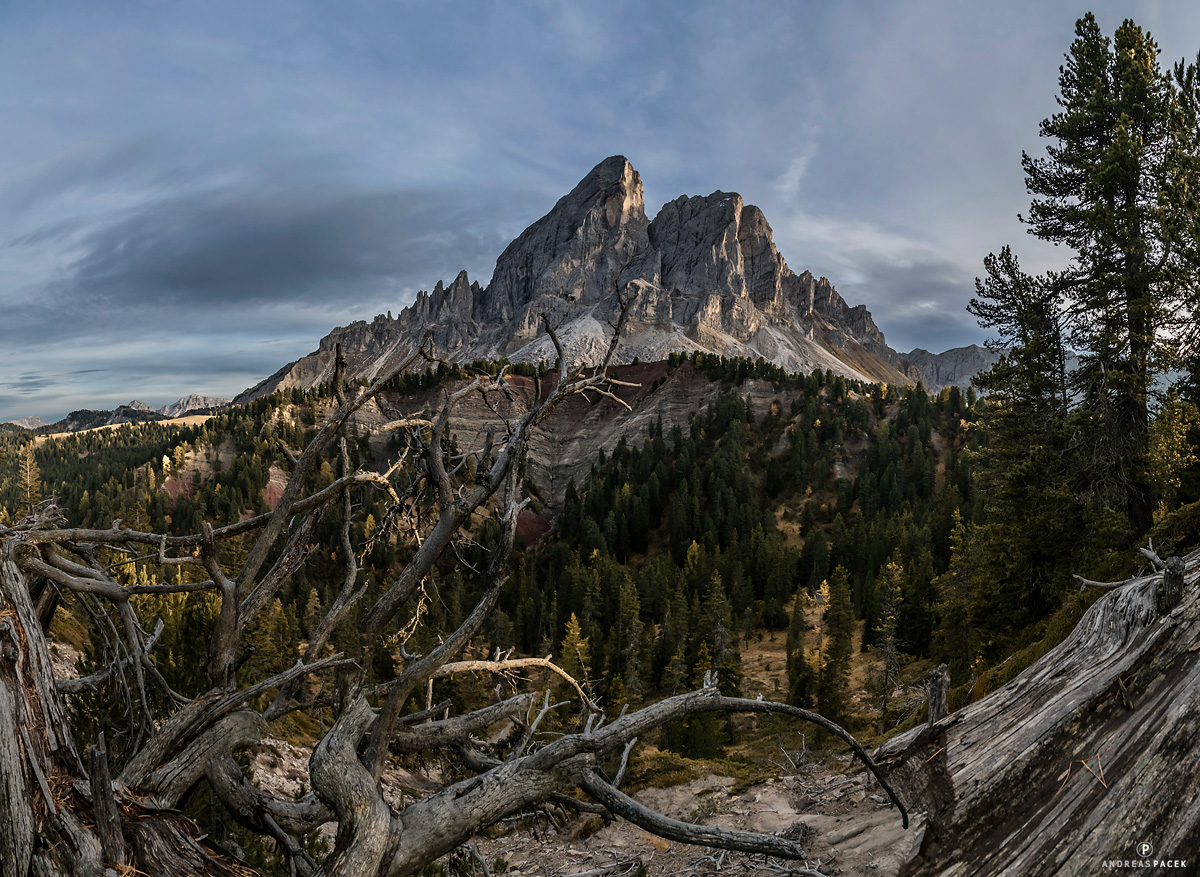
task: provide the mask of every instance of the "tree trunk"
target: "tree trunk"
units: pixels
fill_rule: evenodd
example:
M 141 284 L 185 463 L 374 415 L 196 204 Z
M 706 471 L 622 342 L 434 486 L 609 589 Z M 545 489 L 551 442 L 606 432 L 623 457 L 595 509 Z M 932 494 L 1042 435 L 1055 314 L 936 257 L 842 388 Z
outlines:
M 75 862 L 84 870 L 71 869 L 68 873 L 94 873 L 99 861 L 99 840 L 76 821 L 65 818 L 76 795 L 71 782 L 84 774 L 75 749 L 63 705 L 55 687 L 51 662 L 42 628 L 31 600 L 27 582 L 13 558 L 17 540 L 7 540 L 0 552 L 0 810 L 6 817 L 0 821 L 0 873 L 22 876 L 36 869 L 39 873 L 61 873 L 62 861 Z M 53 841 L 64 841 L 71 850 L 65 857 L 54 853 Z
M 55 686 L 46 639 L 30 596 L 29 583 L 15 561 L 19 540 L 10 538 L 0 544 L 0 814 L 0 875 L 22 877 L 29 874 L 74 877 L 105 877 L 105 866 L 134 862 L 139 872 L 151 875 L 244 875 L 252 873 L 220 851 L 208 847 L 198 838 L 194 823 L 178 814 L 140 806 L 139 799 L 125 794 L 100 806 L 99 820 L 91 802 L 96 789 L 77 752 L 60 695 Z M 171 776 L 178 788 L 179 759 Z M 100 825 L 105 838 L 103 847 L 94 827 Z M 94 780 L 103 787 L 102 776 Z
M 1156 608 L 1163 574 L 1144 577 L 1108 593 L 1092 606 L 1066 640 L 1001 689 L 930 726 L 916 728 L 885 743 L 875 755 L 887 766 L 907 803 L 924 817 L 924 838 L 903 873 L 907 875 L 1068 875 L 1101 873 L 1103 860 L 1187 860 L 1193 874 L 1200 842 L 1200 698 L 1200 596 L 1199 551 L 1186 559 L 1182 599 L 1164 616 Z
M 941 664 L 930 674 L 926 681 L 926 687 L 928 710 L 928 724 L 931 726 L 946 717 L 949 711 L 948 704 L 948 695 L 950 679 L 947 664 Z

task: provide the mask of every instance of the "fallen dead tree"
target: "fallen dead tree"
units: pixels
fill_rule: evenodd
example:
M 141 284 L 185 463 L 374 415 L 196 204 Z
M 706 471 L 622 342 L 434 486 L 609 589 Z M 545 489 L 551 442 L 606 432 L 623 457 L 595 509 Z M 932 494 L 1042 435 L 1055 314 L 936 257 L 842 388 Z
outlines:
M 874 754 L 890 771 L 924 835 L 904 873 L 910 875 L 1087 875 L 1103 873 L 1106 860 L 1188 862 L 1173 873 L 1200 873 L 1200 665 L 1200 551 L 1166 563 L 1162 571 L 1117 584 L 1088 610 L 1067 639 L 998 691 L 940 720 L 891 739 Z
M 524 499 L 519 489 L 522 463 L 532 430 L 563 400 L 575 394 L 620 400 L 608 369 L 629 305 L 625 302 L 606 356 L 595 370 L 569 369 L 553 328 L 545 322 L 562 364 L 555 385 L 538 407 L 510 419 L 505 434 L 490 434 L 482 447 L 454 454 L 447 427 L 456 404 L 474 392 L 501 403 L 509 391 L 505 379 L 481 377 L 445 398 L 425 417 L 402 417 L 388 425 L 407 436 L 402 458 L 386 472 L 351 471 L 343 429 L 351 416 L 420 355 L 351 396 L 335 377 L 336 407 L 304 450 L 278 449 L 291 477 L 272 513 L 189 535 L 171 536 L 122 528 L 73 530 L 53 504 L 0 533 L 0 813 L 0 874 L 96 876 L 120 867 L 151 875 L 229 875 L 254 873 L 241 862 L 211 845 L 177 808 L 203 782 L 243 828 L 275 840 L 293 875 L 409 875 L 508 815 L 546 806 L 575 806 L 571 792 L 583 791 L 601 808 L 675 840 L 803 860 L 804 847 L 784 838 L 697 826 L 666 819 L 633 802 L 599 769 L 602 755 L 621 752 L 623 764 L 634 741 L 669 721 L 700 712 L 768 712 L 820 725 L 846 742 L 883 785 L 907 825 L 907 816 L 885 775 L 847 732 L 821 716 L 783 704 L 723 697 L 711 679 L 698 691 L 669 698 L 609 721 L 564 671 L 545 659 L 459 660 L 497 603 Z M 501 536 L 482 575 L 482 595 L 460 626 L 424 655 L 410 655 L 401 642 L 404 663 L 394 679 L 367 687 L 362 654 L 326 653 L 337 624 L 357 616 L 365 639 L 378 638 L 419 614 L 424 582 L 439 559 L 483 519 L 494 521 Z M 238 681 L 248 628 L 316 547 L 311 539 L 320 516 L 341 511 L 339 553 L 344 566 L 340 588 L 295 664 L 270 678 Z M 537 691 L 522 691 L 463 715 L 421 701 L 433 679 L 458 672 L 513 672 L 531 667 L 553 671 L 580 694 L 582 730 L 533 746 L 534 731 L 551 704 Z M 175 592 L 216 594 L 220 606 L 206 649 L 207 690 L 192 699 L 174 691 L 156 668 L 153 649 L 158 633 L 137 597 Z M 298 800 L 282 800 L 255 787 L 233 755 L 260 743 L 268 723 L 319 699 L 334 717 L 308 762 L 312 791 Z M 390 499 L 388 526 L 412 539 L 415 549 L 372 605 L 366 607 L 352 538 L 353 494 L 363 490 L 383 490 Z M 112 662 L 84 680 L 56 680 L 45 633 L 65 596 L 84 602 L 109 641 Z M 119 680 L 135 708 L 124 759 L 110 766 L 103 739 L 77 742 L 64 699 L 108 680 Z M 382 796 L 379 778 L 394 752 L 455 758 L 472 775 L 394 809 Z M 189 579 L 153 585 L 124 583 L 114 571 L 132 561 L 202 569 Z M 321 862 L 310 859 L 302 839 L 329 823 L 337 829 L 332 849 Z M 341 463 L 340 478 L 306 495 L 309 472 L 329 461 Z M 482 744 L 483 731 L 506 721 L 517 730 L 502 747 Z M 242 561 L 231 567 L 227 540 L 243 534 L 257 534 Z

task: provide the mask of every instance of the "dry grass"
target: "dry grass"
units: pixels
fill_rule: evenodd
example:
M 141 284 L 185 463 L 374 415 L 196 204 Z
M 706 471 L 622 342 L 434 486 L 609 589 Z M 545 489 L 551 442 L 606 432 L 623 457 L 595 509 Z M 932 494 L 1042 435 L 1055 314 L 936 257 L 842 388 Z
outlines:
M 38 436 L 34 439 L 38 446 L 51 439 L 58 439 L 91 432 L 111 430 L 126 426 L 139 426 L 139 423 L 124 423 L 122 424 L 113 424 L 72 432 L 63 432 Z M 202 424 L 215 415 L 186 415 L 181 417 L 149 422 L 159 426 L 193 426 Z

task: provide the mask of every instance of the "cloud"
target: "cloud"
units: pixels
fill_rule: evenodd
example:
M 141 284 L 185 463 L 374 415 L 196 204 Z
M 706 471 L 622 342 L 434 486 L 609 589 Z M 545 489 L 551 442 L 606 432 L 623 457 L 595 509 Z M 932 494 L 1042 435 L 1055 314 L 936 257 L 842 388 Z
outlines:
M 380 305 L 398 311 L 418 288 L 428 288 L 465 268 L 482 282 L 506 241 L 496 229 L 514 213 L 529 212 L 527 193 L 490 190 L 472 193 L 393 188 L 372 190 L 309 182 L 308 187 L 261 186 L 190 193 L 143 203 L 92 222 L 65 218 L 11 240 L 9 250 L 53 250 L 61 268 L 10 303 L 0 338 L 59 338 L 123 324 L 152 328 L 208 315 L 215 329 L 225 317 L 259 308 L 286 306 L 285 322 L 304 310 L 361 315 L 358 310 Z M 55 313 L 71 313 L 72 319 L 49 319 Z
M 26 373 L 13 378 L 0 381 L 0 390 L 6 390 L 19 395 L 29 395 L 37 392 L 54 383 L 53 379 L 44 375 L 33 373 Z
M 9 181 L 2 189 L 4 211 L 18 214 L 47 205 L 80 190 L 119 189 L 127 185 L 129 181 L 146 177 L 147 166 L 154 167 L 160 152 L 150 139 L 120 141 L 112 144 L 79 146 L 38 165 Z
M 325 192 L 264 191 L 203 194 L 147 205 L 85 236 L 81 243 L 85 252 L 75 265 L 73 281 L 79 288 L 100 290 L 117 301 L 157 300 L 197 306 L 287 297 L 298 300 L 327 295 L 331 283 L 352 284 L 400 277 L 406 280 L 428 277 L 454 260 L 474 264 L 495 248 L 497 240 L 485 241 L 459 224 L 465 218 L 445 196 L 426 192 Z
M 732 5 L 705 0 L 599 4 L 565 0 L 512 4 L 244 3 L 227 0 L 165 7 L 153 16 L 128 5 L 64 2 L 6 8 L 0 36 L 0 111 L 6 133 L 0 152 L 0 374 L 54 376 L 61 383 L 20 397 L 16 412 L 0 397 L 0 419 L 73 405 L 161 384 L 169 402 L 202 384 L 213 369 L 245 369 L 245 387 L 310 349 L 334 326 L 404 305 L 414 292 L 466 269 L 483 284 L 499 251 L 608 154 L 627 154 L 644 179 L 649 210 L 680 195 L 736 190 L 763 210 L 790 265 L 828 276 L 851 304 L 866 303 L 893 346 L 936 349 L 982 338 L 964 308 L 985 254 L 1011 242 L 1032 271 L 1061 265 L 1062 252 L 1035 248 L 1013 217 L 1028 205 L 1019 164 L 1020 151 L 1039 151 L 1038 122 L 1053 111 L 1058 72 L 1078 10 L 1034 0 L 989 5 L 937 0 Z M 1108 34 L 1129 13 L 1162 40 L 1164 65 L 1200 48 L 1200 8 L 1191 0 L 1099 1 L 1094 7 Z
M 828 219 L 797 210 L 780 225 L 781 251 L 793 248 L 810 255 L 806 268 L 829 278 L 849 304 L 865 303 L 891 346 L 901 352 L 919 346 L 935 351 L 983 341 L 983 335 L 963 306 L 974 290 L 974 274 L 951 254 L 945 253 L 924 241 L 865 222 Z

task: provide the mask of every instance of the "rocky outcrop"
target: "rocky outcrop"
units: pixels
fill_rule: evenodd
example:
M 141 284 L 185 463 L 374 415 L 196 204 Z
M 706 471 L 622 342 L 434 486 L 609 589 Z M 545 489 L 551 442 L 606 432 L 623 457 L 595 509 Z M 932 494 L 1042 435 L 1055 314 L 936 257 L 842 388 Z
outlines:
M 173 403 L 162 407 L 157 411 L 168 418 L 180 417 L 194 411 L 204 411 L 216 409 L 226 406 L 230 403 L 229 399 L 191 394 Z
M 27 417 L 13 420 L 7 422 L 8 424 L 29 430 L 35 430 L 48 425 L 42 417 L 37 415 Z
M 486 288 L 461 273 L 450 285 L 423 292 L 395 318 L 389 314 L 334 330 L 310 356 L 290 365 L 238 398 L 241 402 L 278 389 L 307 388 L 332 377 L 334 348 L 340 343 L 352 377 L 374 377 L 407 356 L 429 330 L 438 354 L 451 359 L 502 358 L 524 361 L 554 360 L 554 351 L 540 324 L 543 312 L 552 317 L 570 360 L 594 361 L 607 346 L 611 322 L 623 297 L 636 296 L 619 361 L 663 359 L 669 352 L 700 350 L 732 356 L 763 357 L 793 371 L 828 369 L 856 378 L 892 382 L 915 382 L 921 375 L 889 347 L 864 306 L 849 307 L 827 279 L 793 272 L 775 246 L 772 229 L 762 212 L 735 193 L 716 192 L 707 196 L 684 196 L 666 204 L 652 222 L 646 218 L 641 178 L 624 157 L 614 155 L 597 165 L 575 188 L 504 250 Z
M 918 348 L 901 356 L 917 369 L 926 388 L 932 392 L 936 392 L 947 386 L 967 387 L 975 375 L 992 367 L 999 360 L 999 354 L 981 346 L 975 344 L 964 347 L 955 348 L 937 354 Z
M 564 302 L 577 307 L 595 306 L 637 280 L 646 280 L 650 247 L 641 178 L 624 157 L 614 156 L 600 163 L 544 217 L 533 224 L 506 248 L 498 260 L 482 302 L 481 317 L 490 326 L 510 325 L 514 332 L 500 346 L 517 348 L 531 340 L 537 325 L 537 311 L 547 307 L 561 308 Z

